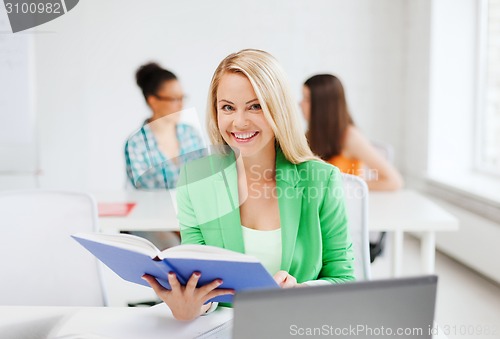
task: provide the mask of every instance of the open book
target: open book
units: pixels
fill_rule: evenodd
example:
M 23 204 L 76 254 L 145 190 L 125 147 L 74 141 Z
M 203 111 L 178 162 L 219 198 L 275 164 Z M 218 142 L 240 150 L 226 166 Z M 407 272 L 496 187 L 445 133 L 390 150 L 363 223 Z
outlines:
M 137 236 L 126 234 L 78 233 L 71 236 L 123 279 L 128 281 L 147 286 L 150 285 L 141 278 L 144 274 L 152 275 L 166 288 L 171 289 L 166 275 L 172 271 L 176 273 L 177 277 L 181 284 L 186 284 L 193 272 L 198 271 L 201 275 L 198 285 L 200 286 L 219 278 L 223 280 L 223 284 L 218 287 L 234 289 L 236 292 L 246 290 L 275 288 L 279 287 L 273 278 L 256 258 L 248 255 L 216 247 L 203 245 L 179 245 L 160 252 L 150 241 Z M 222 295 L 209 301 L 232 302 L 232 295 Z

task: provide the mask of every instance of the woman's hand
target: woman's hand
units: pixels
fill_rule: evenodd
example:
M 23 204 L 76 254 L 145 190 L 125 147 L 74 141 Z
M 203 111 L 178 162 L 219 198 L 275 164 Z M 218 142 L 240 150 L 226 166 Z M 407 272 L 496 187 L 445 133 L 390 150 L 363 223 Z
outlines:
M 298 287 L 299 285 L 297 282 L 296 278 L 291 275 L 286 271 L 278 271 L 274 276 L 273 278 L 278 284 L 281 288 L 289 288 Z
M 168 273 L 168 281 L 171 287 L 171 291 L 165 288 L 153 277 L 145 274 L 142 278 L 148 282 L 155 292 L 168 306 L 171 310 L 174 317 L 178 320 L 193 320 L 208 309 L 210 305 L 204 305 L 206 301 L 218 296 L 228 294 L 234 294 L 234 290 L 228 289 L 224 289 L 216 290 L 216 288 L 222 284 L 222 280 L 217 279 L 203 286 L 196 288 L 201 274 L 198 272 L 194 272 L 185 286 L 181 286 L 174 272 Z

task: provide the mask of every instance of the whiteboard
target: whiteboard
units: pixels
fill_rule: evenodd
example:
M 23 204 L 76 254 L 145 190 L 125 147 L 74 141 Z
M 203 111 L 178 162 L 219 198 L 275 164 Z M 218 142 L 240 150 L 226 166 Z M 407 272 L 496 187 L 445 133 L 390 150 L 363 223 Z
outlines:
M 33 33 L 12 33 L 6 12 L 0 10 L 0 174 L 23 174 L 36 172 L 38 167 L 34 104 L 34 82 Z

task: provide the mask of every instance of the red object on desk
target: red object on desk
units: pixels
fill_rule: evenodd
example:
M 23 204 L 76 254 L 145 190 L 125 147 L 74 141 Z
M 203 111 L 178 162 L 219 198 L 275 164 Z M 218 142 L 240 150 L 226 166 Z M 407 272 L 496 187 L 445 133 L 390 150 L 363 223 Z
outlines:
M 127 216 L 134 207 L 137 204 L 133 203 L 98 203 L 98 211 L 99 217 L 116 216 Z

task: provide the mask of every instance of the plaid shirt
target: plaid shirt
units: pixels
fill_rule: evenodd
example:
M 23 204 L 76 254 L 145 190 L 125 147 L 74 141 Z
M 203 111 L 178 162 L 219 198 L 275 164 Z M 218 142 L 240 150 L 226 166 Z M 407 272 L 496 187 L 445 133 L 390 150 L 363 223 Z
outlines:
M 194 128 L 186 124 L 180 123 L 176 125 L 176 134 L 180 149 L 180 154 L 174 161 L 166 157 L 159 148 L 153 133 L 146 122 L 139 130 L 128 139 L 125 145 L 125 149 L 126 169 L 128 178 L 134 187 L 138 189 L 152 189 L 175 188 L 178 178 L 180 169 L 186 162 L 203 157 L 206 152 L 204 148 L 202 140 Z

